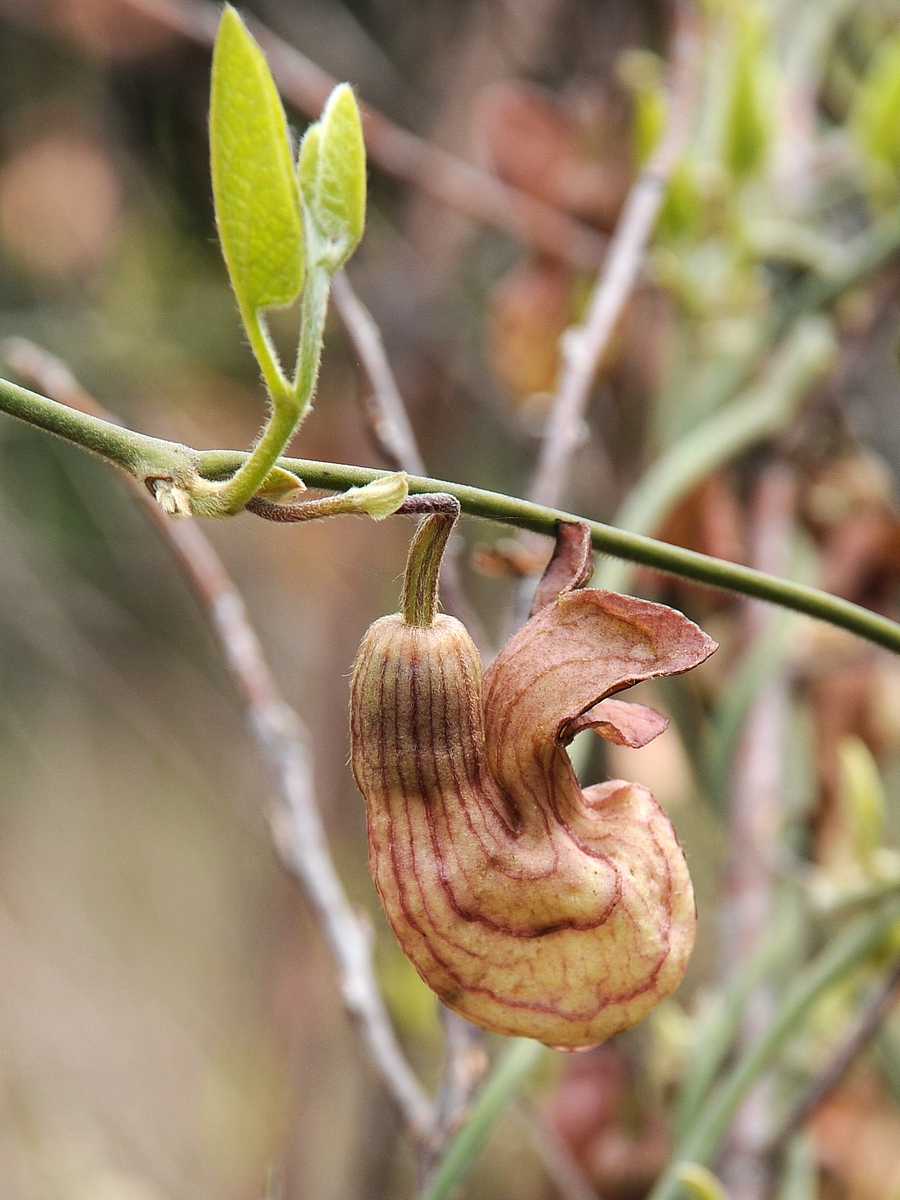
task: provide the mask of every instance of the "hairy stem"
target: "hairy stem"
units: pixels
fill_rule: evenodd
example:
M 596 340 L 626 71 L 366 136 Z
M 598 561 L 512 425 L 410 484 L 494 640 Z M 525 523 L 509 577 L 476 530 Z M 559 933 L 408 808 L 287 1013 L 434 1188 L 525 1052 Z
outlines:
M 247 326 L 253 348 L 262 367 L 272 403 L 272 412 L 259 441 L 231 479 L 220 488 L 211 500 L 211 511 L 202 515 L 233 514 L 241 510 L 259 488 L 310 408 L 318 376 L 325 319 L 327 314 L 330 274 L 322 268 L 311 266 L 307 273 L 303 301 L 303 312 L 295 378 L 292 385 L 288 385 L 274 360 L 269 343 L 257 314 Z
M 299 406 L 298 420 L 302 420 L 310 408 L 317 381 L 320 364 L 324 325 L 327 313 L 332 274 L 320 266 L 309 264 L 303 299 L 303 317 L 293 387 L 293 392 Z
M 241 305 L 241 315 L 254 355 L 261 370 L 267 391 L 276 409 L 292 399 L 290 386 L 285 378 L 276 354 L 271 338 L 260 311 L 250 311 Z
M 419 526 L 410 546 L 404 580 L 402 609 L 405 621 L 409 625 L 426 628 L 432 625 L 438 600 L 438 587 L 442 560 L 447 543 L 457 519 L 456 515 L 438 513 L 426 517 Z
M 140 434 L 94 416 L 86 414 L 0 378 L 0 410 L 25 422 L 54 434 L 87 450 L 120 467 L 142 482 L 162 476 L 177 482 L 186 482 L 197 473 L 200 459 L 197 452 L 185 446 Z

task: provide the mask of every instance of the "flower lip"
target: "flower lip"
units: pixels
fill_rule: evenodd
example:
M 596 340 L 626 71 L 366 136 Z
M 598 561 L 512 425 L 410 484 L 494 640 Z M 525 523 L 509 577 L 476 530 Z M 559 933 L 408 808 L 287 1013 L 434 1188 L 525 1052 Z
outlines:
M 652 602 L 595 589 L 564 590 L 555 601 L 545 606 L 508 641 L 484 677 L 485 752 L 490 773 L 506 794 L 521 791 L 523 777 L 553 774 L 551 761 L 556 754 L 567 759 L 561 747 L 583 728 L 595 728 L 603 736 L 622 745 L 644 745 L 665 728 L 665 719 L 651 710 L 611 697 L 641 681 L 684 673 L 705 661 L 717 649 L 717 643 L 676 610 Z M 526 786 L 525 792 L 539 794 L 536 787 Z
M 576 718 L 561 727 L 557 738 L 561 745 L 569 745 L 578 733 L 590 729 L 611 742 L 631 748 L 641 748 L 665 731 L 669 724 L 669 718 L 645 705 L 607 697 L 594 704 Z
M 641 748 L 665 731 L 669 723 L 668 718 L 646 706 L 612 698 L 616 693 L 634 685 L 640 679 L 626 679 L 611 687 L 605 696 L 598 696 L 570 720 L 561 722 L 556 738 L 558 745 L 567 746 L 580 731 L 591 729 L 609 741 L 632 748 Z M 559 522 L 554 552 L 535 593 L 530 615 L 533 619 L 563 597 L 586 587 L 593 572 L 591 529 L 585 522 Z M 699 641 L 694 648 L 695 658 L 680 670 L 687 670 L 700 663 L 716 649 L 716 643 L 702 635 L 705 641 Z M 674 674 L 680 669 L 672 662 L 661 674 Z

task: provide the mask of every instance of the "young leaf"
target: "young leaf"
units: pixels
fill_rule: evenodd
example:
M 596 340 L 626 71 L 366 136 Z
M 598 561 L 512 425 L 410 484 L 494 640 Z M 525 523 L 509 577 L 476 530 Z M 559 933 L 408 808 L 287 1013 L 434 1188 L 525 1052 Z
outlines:
M 296 499 L 306 490 L 306 486 L 300 478 L 293 473 L 276 466 L 269 473 L 258 490 L 257 494 L 274 503 L 285 503 Z
M 324 243 L 319 253 L 323 263 L 331 271 L 336 270 L 347 260 L 361 239 L 365 218 L 366 186 L 365 150 L 359 111 L 352 89 L 346 84 L 340 84 L 331 94 L 319 122 L 310 127 L 302 142 L 298 163 L 298 181 L 307 214 Z
M 298 183 L 304 204 L 309 212 L 315 210 L 319 152 L 321 141 L 321 124 L 317 122 L 308 127 L 301 141 L 298 157 L 297 169 Z
M 297 296 L 303 283 L 304 252 L 301 216 L 284 111 L 264 56 L 233 8 L 226 6 L 220 23 L 213 54 L 210 118 L 211 163 L 215 212 L 223 252 L 238 302 L 244 313 L 289 303 Z
M 340 501 L 343 506 L 342 511 L 365 514 L 377 521 L 382 520 L 394 513 L 406 499 L 408 495 L 408 475 L 404 472 L 398 472 L 375 480 L 364 486 L 350 489 L 334 499 Z

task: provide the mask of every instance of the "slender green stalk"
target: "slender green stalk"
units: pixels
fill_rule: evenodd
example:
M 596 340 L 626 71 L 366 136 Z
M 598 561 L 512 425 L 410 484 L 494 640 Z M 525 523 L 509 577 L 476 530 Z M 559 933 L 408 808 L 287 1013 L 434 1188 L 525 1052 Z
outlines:
M 261 369 L 266 387 L 274 407 L 288 403 L 292 400 L 292 391 L 283 373 L 267 329 L 264 324 L 260 311 L 240 306 L 241 316 L 254 354 Z
M 253 348 L 261 365 L 272 403 L 272 412 L 260 439 L 250 454 L 233 475 L 210 499 L 210 515 L 236 513 L 242 509 L 259 488 L 310 408 L 318 376 L 331 275 L 321 267 L 311 265 L 306 276 L 297 366 L 293 385 L 287 385 L 256 313 L 251 321 L 245 320 Z
M 471 1169 L 483 1148 L 494 1125 L 527 1077 L 548 1052 L 546 1047 L 530 1039 L 518 1038 L 510 1042 L 475 1100 L 469 1119 L 455 1136 L 423 1192 L 421 1200 L 445 1200 Z
M 754 597 L 828 622 L 900 654 L 900 626 L 889 619 L 817 589 L 639 535 L 597 522 L 588 521 L 595 550 L 716 588 Z M 409 476 L 409 495 L 443 491 L 455 497 L 468 515 L 553 536 L 559 521 L 585 520 L 575 514 L 538 505 L 508 495 L 424 477 Z M 359 467 L 282 457 L 278 465 L 299 475 L 310 486 L 334 491 L 361 485 L 383 476 L 385 472 Z M 200 452 L 202 475 L 213 478 L 234 469 L 242 453 L 230 451 Z
M 900 626 L 889 619 L 817 589 L 596 522 L 588 522 L 595 550 L 716 588 L 751 596 L 835 625 L 900 654 Z M 5 381 L 0 381 L 0 410 L 99 454 L 140 479 L 167 478 L 184 486 L 192 499 L 203 484 L 208 492 L 211 481 L 232 476 L 250 457 L 242 451 L 195 451 L 187 447 L 141 435 L 81 413 Z M 579 516 L 495 492 L 428 478 L 409 476 L 409 495 L 440 492 L 456 497 L 466 514 L 553 536 L 558 522 L 582 520 Z M 343 491 L 382 479 L 392 473 L 369 468 L 283 457 L 275 464 L 302 478 L 307 485 L 330 491 Z
M 788 1039 L 796 1030 L 817 1000 L 847 973 L 852 970 L 877 948 L 891 928 L 900 918 L 900 902 L 895 900 L 856 922 L 835 937 L 805 969 L 787 996 L 769 1029 L 736 1064 L 711 1095 L 698 1114 L 689 1131 L 676 1147 L 675 1154 L 650 1195 L 649 1200 L 676 1200 L 683 1192 L 678 1173 L 681 1162 L 708 1163 L 716 1152 L 746 1094 L 762 1073 L 770 1067 Z
M 332 276 L 330 272 L 317 264 L 311 262 L 308 269 L 304 291 L 303 306 L 304 315 L 300 335 L 293 385 L 293 393 L 300 405 L 299 421 L 303 420 L 309 411 L 315 391 L 321 359 L 322 343 Z

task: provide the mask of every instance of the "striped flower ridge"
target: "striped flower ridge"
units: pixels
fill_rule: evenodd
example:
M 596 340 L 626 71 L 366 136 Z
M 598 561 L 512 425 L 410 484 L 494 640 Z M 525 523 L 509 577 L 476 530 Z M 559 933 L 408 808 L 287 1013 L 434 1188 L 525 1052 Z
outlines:
M 604 591 L 569 587 L 543 608 L 508 642 L 484 677 L 476 648 L 461 622 L 442 614 L 426 627 L 407 624 L 400 613 L 377 620 L 364 637 L 354 668 L 351 691 L 351 761 L 358 785 L 366 800 L 370 869 L 394 934 L 423 979 L 451 1009 L 490 1031 L 532 1037 L 562 1049 L 592 1045 L 632 1025 L 679 985 L 694 943 L 696 911 L 686 861 L 667 817 L 647 789 L 618 779 L 581 789 L 564 747 L 578 731 L 591 728 L 616 743 L 641 747 L 666 727 L 665 717 L 612 696 L 644 679 L 683 673 L 705 660 L 717 645 L 681 613 L 664 606 Z

